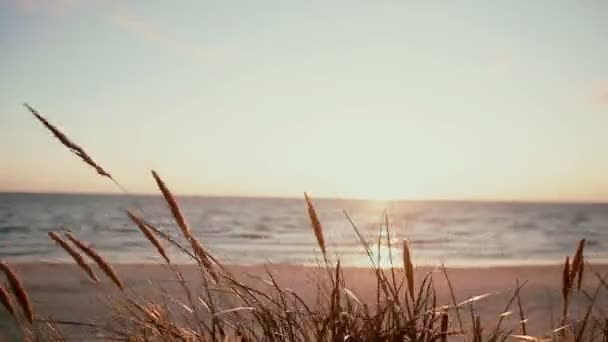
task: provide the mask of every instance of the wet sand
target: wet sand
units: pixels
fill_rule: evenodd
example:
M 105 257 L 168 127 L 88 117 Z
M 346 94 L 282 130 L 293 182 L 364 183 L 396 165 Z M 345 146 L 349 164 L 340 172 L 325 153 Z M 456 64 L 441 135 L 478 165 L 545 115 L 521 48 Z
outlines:
M 471 297 L 488 293 L 494 294 L 474 304 L 477 312 L 488 323 L 495 320 L 504 310 L 515 289 L 515 280 L 528 281 L 521 294 L 528 322 L 530 333 L 540 334 L 552 330 L 551 315 L 557 321 L 561 308 L 561 266 L 527 266 L 476 268 L 449 268 L 448 273 L 453 284 L 458 302 Z M 101 285 L 92 284 L 76 266 L 69 264 L 26 263 L 12 265 L 23 280 L 34 304 L 34 308 L 40 317 L 51 317 L 57 320 L 103 322 L 110 316 L 106 299 L 118 293 L 105 278 Z M 181 293 L 179 285 L 165 265 L 140 264 L 114 265 L 127 288 L 127 293 L 146 298 L 158 298 L 161 289 L 179 297 Z M 314 280 L 327 274 L 311 267 L 283 265 L 268 266 L 280 286 L 295 290 L 306 301 L 314 305 L 316 297 Z M 369 269 L 357 268 L 345 268 L 344 273 L 347 285 L 363 302 L 374 303 L 376 283 L 374 275 Z M 442 273 L 437 269 L 425 267 L 416 269 L 416 276 L 419 280 L 428 272 L 435 272 L 433 276 L 438 296 L 438 304 L 449 304 L 449 291 Z M 262 283 L 249 275 L 264 277 L 264 268 L 260 266 L 229 266 L 231 272 L 253 286 L 264 287 Z M 608 271 L 608 265 L 588 267 L 583 287 L 591 293 L 598 282 L 592 272 L 604 273 Z M 67 336 L 75 340 L 93 337 L 90 330 L 67 326 L 64 330 Z M 197 270 L 191 265 L 182 265 L 181 268 L 189 283 L 195 286 L 200 279 Z M 579 307 L 589 302 L 582 294 L 576 293 L 574 297 L 573 316 L 582 315 Z M 608 295 L 602 290 L 597 308 L 607 307 Z M 1 329 L 7 330 L 6 310 L 0 309 Z M 506 327 L 516 327 L 518 320 L 515 314 L 506 320 Z M 468 311 L 462 317 L 471 317 Z

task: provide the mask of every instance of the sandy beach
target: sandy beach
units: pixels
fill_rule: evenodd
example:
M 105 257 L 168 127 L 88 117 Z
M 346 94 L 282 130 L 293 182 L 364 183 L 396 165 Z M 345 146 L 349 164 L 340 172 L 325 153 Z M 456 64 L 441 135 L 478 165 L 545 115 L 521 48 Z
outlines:
M 504 310 L 514 291 L 516 279 L 527 282 L 522 293 L 522 301 L 528 321 L 529 333 L 538 334 L 545 333 L 555 327 L 556 322 L 551 323 L 551 315 L 556 321 L 561 309 L 561 265 L 549 266 L 526 266 L 479 268 L 449 268 L 448 272 L 458 301 L 463 301 L 471 297 L 488 293 L 493 295 L 474 304 L 476 310 L 488 324 L 497 318 Z M 71 264 L 25 263 L 13 265 L 23 279 L 39 317 L 51 317 L 57 320 L 89 322 L 102 322 L 109 317 L 110 311 L 107 307 L 107 299 L 118 292 L 105 280 L 101 285 L 95 285 L 86 280 L 81 271 Z M 127 292 L 138 298 L 158 298 L 161 289 L 179 297 L 180 289 L 172 274 L 165 266 L 150 264 L 116 265 L 116 270 L 126 284 Z M 280 285 L 294 290 L 308 302 L 314 305 L 315 295 L 314 279 L 326 276 L 315 268 L 289 265 L 273 265 L 268 267 Z M 364 302 L 373 303 L 375 295 L 375 278 L 370 270 L 359 268 L 345 268 L 344 273 L 347 286 Z M 445 279 L 438 269 L 424 267 L 416 269 L 416 276 L 419 280 L 428 272 L 432 272 L 438 295 L 438 304 L 449 304 L 449 292 Z M 230 270 L 247 282 L 263 288 L 264 284 L 255 278 L 264 276 L 264 268 L 260 266 L 229 266 Z M 589 267 L 584 283 L 584 289 L 591 293 L 598 282 L 594 272 L 603 273 L 608 271 L 608 265 Z M 85 328 L 66 326 L 64 330 L 68 337 L 78 340 L 94 337 L 94 332 Z M 194 287 L 199 278 L 196 269 L 190 265 L 182 265 L 182 272 Z M 573 309 L 574 316 L 581 315 L 579 307 L 589 302 L 582 293 L 575 293 Z M 602 294 L 596 307 L 601 308 L 608 304 L 608 296 Z M 516 327 L 518 320 L 515 314 L 506 321 L 506 326 Z M 7 319 L 5 311 L 0 309 L 3 325 L 6 330 Z M 471 317 L 468 311 L 462 317 Z

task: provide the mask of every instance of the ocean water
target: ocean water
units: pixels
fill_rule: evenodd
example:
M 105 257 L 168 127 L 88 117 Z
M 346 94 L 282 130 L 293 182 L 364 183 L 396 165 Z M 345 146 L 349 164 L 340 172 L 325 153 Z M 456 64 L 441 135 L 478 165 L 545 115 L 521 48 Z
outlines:
M 319 199 L 315 202 L 325 233 L 329 253 L 347 266 L 368 266 L 369 260 L 344 214 L 347 211 L 359 229 L 373 246 L 376 255 L 378 237 L 384 220 L 384 211 L 389 215 L 391 245 L 400 247 L 403 238 L 410 240 L 416 265 L 481 266 L 561 263 L 566 255 L 573 253 L 580 238 L 587 238 L 586 255 L 591 262 L 605 262 L 608 258 L 608 204 L 483 203 L 471 202 L 426 202 L 404 201 L 392 202 Z M 142 212 L 147 220 L 179 239 L 179 231 L 162 199 L 156 196 L 45 194 L 0 194 L 0 259 L 11 261 L 49 261 L 70 262 L 69 256 L 48 238 L 47 232 L 69 229 L 81 239 L 91 243 L 103 256 L 116 263 L 143 262 L 158 262 L 159 258 L 135 225 L 128 221 L 124 210 L 131 209 Z M 319 251 L 309 223 L 304 199 L 179 197 L 178 201 L 194 233 L 208 250 L 225 263 L 242 264 L 282 263 L 293 264 L 315 264 L 319 258 Z M 383 231 L 379 252 L 381 265 L 388 265 L 390 261 L 387 235 Z M 181 262 L 189 262 L 188 258 L 170 247 L 172 259 Z M 394 248 L 392 254 L 395 264 L 400 264 L 401 256 L 400 248 Z

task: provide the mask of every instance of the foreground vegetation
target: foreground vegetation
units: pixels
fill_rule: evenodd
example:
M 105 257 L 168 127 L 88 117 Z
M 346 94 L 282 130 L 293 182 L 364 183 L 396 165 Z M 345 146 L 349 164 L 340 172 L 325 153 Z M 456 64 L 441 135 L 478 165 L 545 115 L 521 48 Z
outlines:
M 27 340 L 65 340 L 61 332 L 64 325 L 82 325 L 97 331 L 106 339 L 137 341 L 175 340 L 232 341 L 402 341 L 438 342 L 453 339 L 476 342 L 512 339 L 529 341 L 546 340 L 583 341 L 608 340 L 608 319 L 593 309 L 600 292 L 607 289 L 606 276 L 594 274 L 598 280 L 596 289 L 590 293 L 581 288 L 587 264 L 584 257 L 585 239 L 580 241 L 572 258 L 566 257 L 561 281 L 562 303 L 559 327 L 540 336 L 528 335 L 526 315 L 520 296 L 526 283 L 518 284 L 504 307 L 504 311 L 491 320 L 491 325 L 483 324 L 487 319 L 477 314 L 473 304 L 491 295 L 480 294 L 463 302 L 457 302 L 447 270 L 443 268 L 442 273 L 451 294 L 449 302 L 439 303 L 432 272 L 415 281 L 412 253 L 406 240 L 396 246 L 391 238 L 391 226 L 387 215 L 377 242 L 378 249 L 382 243 L 388 244 L 390 268 L 382 268 L 372 252 L 376 245 L 369 242 L 345 212 L 345 218 L 350 222 L 363 250 L 369 257 L 370 269 L 376 275 L 374 302 L 361 301 L 349 288 L 339 261 L 330 261 L 322 227 L 312 200 L 305 193 L 305 206 L 322 256 L 318 266 L 324 277 L 315 281 L 316 303 L 307 302 L 302 295 L 279 285 L 270 271 L 266 272 L 262 288 L 249 285 L 242 281 L 210 253 L 192 232 L 173 194 L 157 172 L 152 171 L 152 176 L 172 215 L 182 237 L 178 240 L 146 220 L 143 210 L 128 210 L 124 212 L 151 244 L 180 285 L 182 293 L 180 298 L 166 292 L 161 300 L 146 299 L 128 289 L 114 270 L 111 264 L 88 243 L 69 232 L 50 232 L 49 237 L 71 257 L 92 283 L 99 283 L 102 276 L 108 278 L 118 290 L 110 308 L 114 318 L 105 322 L 65 322 L 39 317 L 20 278 L 9 264 L 0 262 L 0 270 L 5 276 L 5 285 L 0 285 L 0 302 Z M 86 152 L 31 107 L 26 105 L 28 110 L 66 147 L 94 169 L 100 176 L 108 178 L 124 191 L 122 186 Z M 167 249 L 170 244 L 197 263 L 199 281 L 195 286 L 187 281 Z M 570 316 L 572 294 L 577 291 L 587 298 L 589 303 L 583 315 L 576 318 Z M 513 327 L 505 324 L 511 315 L 519 322 Z M 402 256 L 402 260 L 393 260 L 393 254 Z

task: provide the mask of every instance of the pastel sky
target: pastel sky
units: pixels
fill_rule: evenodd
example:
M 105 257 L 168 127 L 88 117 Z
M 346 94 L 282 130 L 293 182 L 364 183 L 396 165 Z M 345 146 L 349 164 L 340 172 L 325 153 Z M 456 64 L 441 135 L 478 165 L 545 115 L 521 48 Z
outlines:
M 190 1 L 0 0 L 0 191 L 83 192 L 116 192 L 115 187 L 63 149 L 21 105 L 27 101 L 79 143 L 132 192 L 156 192 L 149 170 L 156 169 L 177 194 L 272 196 L 299 196 L 306 190 L 317 196 L 436 199 L 608 201 L 608 1 L 337 1 Z

